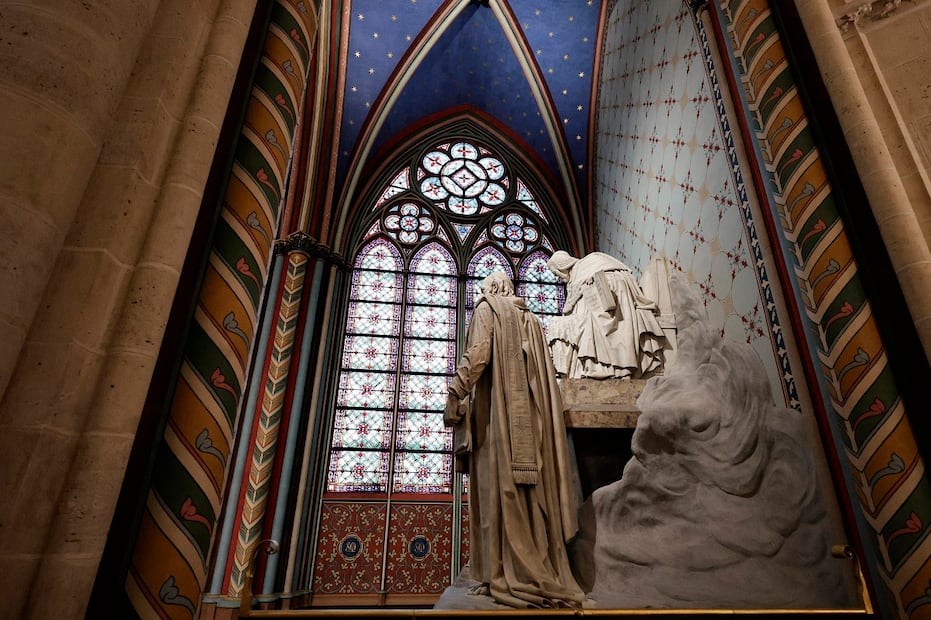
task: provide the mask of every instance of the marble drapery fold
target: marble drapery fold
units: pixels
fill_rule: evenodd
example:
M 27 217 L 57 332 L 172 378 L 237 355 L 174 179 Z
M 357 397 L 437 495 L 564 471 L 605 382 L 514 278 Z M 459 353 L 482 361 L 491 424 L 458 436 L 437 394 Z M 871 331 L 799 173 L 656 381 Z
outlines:
M 596 251 L 578 259 L 563 251 L 556 251 L 547 265 L 550 270 L 566 282 L 567 296 L 563 310 L 564 316 L 551 318 L 548 337 L 558 375 L 574 378 L 640 378 L 662 367 L 665 335 L 656 317 L 657 304 L 644 295 L 628 267 L 612 256 Z

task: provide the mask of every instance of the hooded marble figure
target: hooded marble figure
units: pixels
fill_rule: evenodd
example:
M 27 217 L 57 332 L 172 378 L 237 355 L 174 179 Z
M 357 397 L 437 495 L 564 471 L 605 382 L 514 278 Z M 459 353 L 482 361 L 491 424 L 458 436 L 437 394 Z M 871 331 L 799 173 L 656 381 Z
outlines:
M 470 576 L 481 584 L 473 588 L 472 594 L 489 594 L 496 602 L 513 607 L 580 606 L 585 597 L 571 574 L 565 543 L 577 532 L 577 502 L 569 482 L 570 463 L 560 393 L 539 321 L 513 293 L 513 284 L 504 273 L 495 272 L 481 282 L 481 292 L 468 331 L 466 349 L 450 385 L 445 417 L 446 425 L 456 425 L 456 449 L 469 472 L 470 550 Z
M 641 378 L 661 368 L 664 333 L 656 317 L 657 304 L 644 295 L 629 269 L 624 263 L 607 254 L 596 251 L 578 259 L 563 251 L 556 251 L 547 265 L 551 271 L 566 282 L 567 294 L 562 316 L 550 320 L 548 337 L 557 374 L 573 378 Z

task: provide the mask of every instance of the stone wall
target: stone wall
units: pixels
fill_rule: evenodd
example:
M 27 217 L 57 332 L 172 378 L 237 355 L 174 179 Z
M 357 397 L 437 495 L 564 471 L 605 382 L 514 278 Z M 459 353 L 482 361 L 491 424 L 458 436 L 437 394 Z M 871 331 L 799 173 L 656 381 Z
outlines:
M 135 2 L 66 3 L 54 2 L 0 2 L 3 25 L 0 44 L 0 207 L 5 225 L 0 232 L 0 289 L 4 290 L 0 308 L 0 449 L 6 458 L 0 473 L 0 489 L 5 499 L 0 514 L 0 574 L 4 575 L 1 609 L 5 617 L 82 617 L 101 555 L 151 375 L 232 88 L 255 3 L 244 0 L 151 0 Z

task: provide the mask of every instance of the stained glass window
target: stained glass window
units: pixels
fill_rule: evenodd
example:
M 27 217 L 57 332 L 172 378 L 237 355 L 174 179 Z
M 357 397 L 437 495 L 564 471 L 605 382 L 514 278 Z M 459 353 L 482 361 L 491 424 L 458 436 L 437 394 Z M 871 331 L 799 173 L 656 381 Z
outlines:
M 392 507 L 398 502 L 428 502 L 432 506 L 448 506 L 450 515 L 459 513 L 465 479 L 456 486 L 452 466 L 452 437 L 442 420 L 449 381 L 458 360 L 457 345 L 463 339 L 482 277 L 501 270 L 516 282 L 517 292 L 544 323 L 561 309 L 564 296 L 562 285 L 545 266 L 555 246 L 542 204 L 501 155 L 475 141 L 462 139 L 431 145 L 392 171 L 372 195 L 367 217 L 358 223 L 360 246 L 354 257 L 335 403 L 323 515 L 337 514 L 347 500 L 381 506 L 383 540 L 428 537 L 417 549 L 451 549 L 452 531 L 405 532 Z M 319 526 L 338 540 L 362 534 L 341 530 L 345 526 L 335 522 Z M 318 554 L 314 572 L 330 570 L 335 559 Z M 390 571 L 388 558 L 371 558 L 377 563 L 388 562 L 381 572 Z M 388 574 L 381 585 L 384 589 L 394 582 Z M 345 562 L 359 562 L 357 556 L 345 556 Z

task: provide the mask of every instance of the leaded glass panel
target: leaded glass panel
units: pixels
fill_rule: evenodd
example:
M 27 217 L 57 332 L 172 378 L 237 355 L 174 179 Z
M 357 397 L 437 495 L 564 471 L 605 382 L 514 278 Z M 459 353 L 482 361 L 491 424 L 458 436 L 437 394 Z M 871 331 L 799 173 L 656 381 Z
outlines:
M 398 341 L 396 337 L 389 338 L 362 334 L 349 334 L 345 337 L 344 346 L 343 363 L 345 367 L 353 370 L 384 371 L 392 371 L 397 367 Z
M 387 491 L 389 457 L 388 452 L 355 450 L 333 450 L 331 456 L 327 488 L 331 492 L 383 492 Z
M 496 248 L 492 246 L 486 246 L 474 255 L 468 266 L 468 277 L 466 283 L 466 298 L 467 324 L 471 319 L 471 312 L 480 293 L 478 285 L 483 278 L 496 271 L 504 271 L 513 281 L 513 270 L 504 255 Z
M 451 485 L 452 457 L 450 453 L 415 452 L 400 452 L 395 459 L 395 473 L 393 487 L 393 491 L 399 493 L 413 493 L 424 494 L 451 493 Z
M 473 279 L 479 280 L 496 271 L 504 271 L 509 277 L 513 278 L 513 271 L 510 265 L 501 252 L 496 247 L 486 246 L 474 255 L 468 266 L 468 276 Z
M 402 371 L 434 373 L 451 373 L 455 371 L 456 356 L 454 340 L 441 340 L 431 339 L 425 340 L 409 338 L 404 341 L 404 364 Z
M 455 310 L 451 308 L 443 308 L 432 306 L 416 306 L 410 305 L 407 310 L 404 328 L 404 335 L 421 338 L 438 339 L 454 339 L 456 335 Z
M 341 372 L 337 404 L 341 407 L 384 408 L 390 409 L 393 405 L 394 395 L 395 375 L 391 373 L 383 373 L 353 370 Z
M 413 258 L 411 262 L 410 271 L 414 273 L 425 274 L 431 274 L 453 276 L 458 272 L 455 261 L 447 249 L 437 243 L 433 243 L 419 250 Z
M 452 449 L 452 434 L 450 429 L 444 427 L 442 412 L 405 411 L 401 411 L 399 417 L 397 446 L 400 450 L 423 451 L 443 451 Z
M 447 393 L 447 377 L 443 375 L 417 375 L 411 374 L 402 376 L 399 397 L 399 408 L 405 409 L 431 410 L 440 412 L 444 410 Z
M 456 279 L 448 276 L 432 274 L 410 274 L 408 282 L 408 302 L 420 304 L 441 305 L 447 307 L 455 305 Z
M 390 442 L 391 420 L 392 414 L 390 410 L 350 409 L 338 409 L 334 424 L 333 446 L 342 448 L 373 449 L 389 449 Z
M 517 192 L 516 199 L 536 213 L 546 223 L 547 219 L 535 200 L 533 196 L 524 183 L 519 178 L 517 181 Z
M 378 270 L 400 272 L 402 265 L 400 254 L 393 244 L 383 238 L 378 238 L 369 243 L 360 251 L 355 264 L 356 269 L 373 270 Z M 397 273 L 398 279 L 401 273 Z
M 381 195 L 376 204 L 373 210 L 376 210 L 386 202 L 392 198 L 410 187 L 409 168 L 405 168 L 402 172 L 398 173 Z
M 354 298 L 382 302 L 400 301 L 400 296 L 402 288 L 402 278 L 400 273 L 394 273 L 386 271 L 356 271 L 353 276 L 355 293 Z
M 400 305 L 396 304 L 360 301 L 352 301 L 349 306 L 346 331 L 350 333 L 360 333 L 376 335 L 397 335 L 400 330 Z

